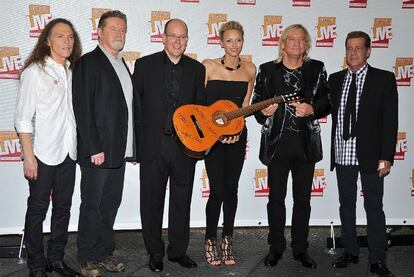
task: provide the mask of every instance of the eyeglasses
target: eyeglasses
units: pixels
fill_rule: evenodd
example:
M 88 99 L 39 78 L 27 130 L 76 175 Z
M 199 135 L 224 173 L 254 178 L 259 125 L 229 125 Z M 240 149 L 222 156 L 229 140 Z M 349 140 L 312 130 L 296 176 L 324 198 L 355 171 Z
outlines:
M 166 34 L 167 37 L 174 40 L 178 40 L 177 39 L 181 41 L 184 40 L 188 40 L 188 36 L 186 35 L 180 35 L 170 34 Z

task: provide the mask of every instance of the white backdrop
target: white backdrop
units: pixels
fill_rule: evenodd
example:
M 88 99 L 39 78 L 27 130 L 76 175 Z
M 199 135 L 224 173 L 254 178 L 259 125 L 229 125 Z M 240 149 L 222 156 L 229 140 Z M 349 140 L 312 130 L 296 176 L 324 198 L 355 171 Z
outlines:
M 395 165 L 385 183 L 384 207 L 388 225 L 414 225 L 414 157 L 409 148 L 414 136 L 414 128 L 411 117 L 414 106 L 414 93 L 412 84 L 414 47 L 414 1 L 390 0 L 301 0 L 188 0 L 136 1 L 132 0 L 72 1 L 18 1 L 0 0 L 2 15 L 0 19 L 0 219 L 0 234 L 20 233 L 23 227 L 28 191 L 27 181 L 23 178 L 20 149 L 13 125 L 13 117 L 18 86 L 19 70 L 36 42 L 36 36 L 50 18 L 64 17 L 72 21 L 80 35 L 85 54 L 96 46 L 97 41 L 93 39 L 97 20 L 104 9 L 119 9 L 128 16 L 128 28 L 125 58 L 131 60 L 161 50 L 164 46 L 158 42 L 165 22 L 168 18 L 180 17 L 188 23 L 189 33 L 188 54 L 200 61 L 206 58 L 215 58 L 224 54 L 217 43 L 217 28 L 223 21 L 238 20 L 244 25 L 245 33 L 244 58 L 251 60 L 257 65 L 276 58 L 278 39 L 283 28 L 294 23 L 302 23 L 309 31 L 313 39 L 311 57 L 325 62 L 328 74 L 344 68 L 344 41 L 347 33 L 354 30 L 362 30 L 370 34 L 375 47 L 369 60 L 370 64 L 396 73 L 399 93 L 399 135 Z M 236 219 L 236 226 L 250 226 L 267 225 L 266 205 L 267 201 L 267 171 L 258 159 L 260 136 L 260 127 L 253 118 L 247 118 L 248 142 L 246 159 L 239 186 L 239 203 Z M 329 171 L 329 158 L 331 117 L 321 122 L 324 156 L 324 160 L 317 164 L 313 183 L 311 225 L 339 225 L 338 200 L 335 173 Z M 139 211 L 139 166 L 127 165 L 124 195 L 116 223 L 116 229 L 136 229 L 141 227 Z M 205 174 L 204 162 L 198 162 L 195 176 L 191 217 L 191 227 L 205 226 L 205 206 L 208 194 L 208 179 Z M 76 230 L 80 204 L 79 187 L 80 173 L 78 169 L 70 226 L 70 230 Z M 360 225 L 366 223 L 363 207 L 363 196 L 358 194 L 357 220 Z M 286 200 L 288 224 L 290 224 L 292 197 L 289 188 Z M 45 230 L 48 230 L 49 220 L 45 220 Z M 168 193 L 165 206 L 168 207 Z

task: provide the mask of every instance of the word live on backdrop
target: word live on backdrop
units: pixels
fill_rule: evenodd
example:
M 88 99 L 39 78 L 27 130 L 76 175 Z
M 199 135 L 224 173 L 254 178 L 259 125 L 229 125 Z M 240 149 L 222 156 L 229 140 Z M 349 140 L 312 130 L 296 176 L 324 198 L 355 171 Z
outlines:
M 97 44 L 97 23 L 102 13 L 108 10 L 119 9 L 128 16 L 128 29 L 124 57 L 132 72 L 135 59 L 163 49 L 161 36 L 166 21 L 171 18 L 181 18 L 188 24 L 189 32 L 187 55 L 200 61 L 206 58 L 214 58 L 224 55 L 219 43 L 218 29 L 223 22 L 237 19 L 245 28 L 245 41 L 242 57 L 258 65 L 276 58 L 281 32 L 290 24 L 301 23 L 308 29 L 312 38 L 311 58 L 324 61 L 328 74 L 346 68 L 344 57 L 345 49 L 344 44 L 347 33 L 354 30 L 361 30 L 370 34 L 373 48 L 369 61 L 370 65 L 394 72 L 398 86 L 399 100 L 399 125 L 394 166 L 389 176 L 385 178 L 384 207 L 388 225 L 414 225 L 414 156 L 409 144 L 414 140 L 414 127 L 411 119 L 414 108 L 413 70 L 414 28 L 414 1 L 360 0 L 327 1 L 319 0 L 210 0 L 112 1 L 108 0 L 75 2 L 59 0 L 51 1 L 0 1 L 2 12 L 0 22 L 0 234 L 18 234 L 23 230 L 28 190 L 27 182 L 23 177 L 20 145 L 14 129 L 13 118 L 21 68 L 36 42 L 37 38 L 47 22 L 54 18 L 63 17 L 72 21 L 80 36 L 84 53 L 91 51 Z M 247 117 L 248 138 L 245 161 L 239 184 L 236 226 L 252 226 L 267 225 L 266 207 L 269 190 L 267 183 L 267 169 L 258 159 L 261 127 L 253 117 Z M 316 165 L 312 186 L 312 200 L 311 225 L 340 225 L 338 197 L 335 173 L 329 171 L 329 159 L 331 116 L 320 120 L 323 144 L 324 159 Z M 139 165 L 127 165 L 123 199 L 115 225 L 117 229 L 141 229 L 139 203 Z M 209 183 L 204 164 L 201 160 L 196 167 L 191 214 L 191 227 L 205 227 L 205 206 L 209 193 Z M 78 168 L 69 230 L 77 230 L 80 199 L 79 187 L 80 173 Z M 366 224 L 361 187 L 358 183 L 357 210 L 357 224 Z M 290 188 L 286 198 L 287 224 L 290 224 L 292 200 Z M 49 213 L 45 225 L 45 231 L 49 230 Z

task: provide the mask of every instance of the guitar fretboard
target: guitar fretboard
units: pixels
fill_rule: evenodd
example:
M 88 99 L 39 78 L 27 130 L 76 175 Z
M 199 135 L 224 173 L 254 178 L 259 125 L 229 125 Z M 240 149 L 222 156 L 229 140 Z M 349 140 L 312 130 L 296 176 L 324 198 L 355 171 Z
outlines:
M 246 107 L 240 108 L 236 110 L 225 113 L 224 116 L 229 120 L 243 116 L 246 117 L 252 114 L 257 111 L 265 108 L 271 105 L 272 104 L 279 103 L 277 104 L 284 102 L 285 100 L 284 96 L 275 96 L 275 97 L 250 105 Z

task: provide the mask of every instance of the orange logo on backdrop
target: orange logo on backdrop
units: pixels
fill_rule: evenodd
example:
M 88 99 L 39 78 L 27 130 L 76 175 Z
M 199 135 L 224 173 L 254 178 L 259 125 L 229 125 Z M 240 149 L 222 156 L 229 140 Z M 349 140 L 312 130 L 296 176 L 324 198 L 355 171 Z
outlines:
M 414 196 L 414 169 L 412 169 L 411 184 L 411 196 Z
M 151 27 L 150 42 L 162 42 L 162 35 L 164 31 L 164 27 L 166 23 L 171 17 L 171 13 L 168 11 L 151 11 Z
M 256 0 L 237 0 L 237 4 L 240 5 L 254 5 L 256 4 Z
M 402 6 L 403 9 L 414 9 L 414 0 L 404 0 Z
M 256 169 L 255 172 L 254 183 L 255 181 L 255 197 L 268 197 L 270 189 L 269 190 L 268 183 L 268 178 L 267 169 Z
M 21 159 L 21 146 L 18 139 L 17 134 L 15 131 L 0 131 L 0 162 L 11 162 L 20 161 Z
M 197 53 L 184 53 L 185 55 L 195 60 L 197 60 Z
M 253 56 L 249 54 L 244 54 L 239 56 L 242 61 L 247 62 L 252 62 L 253 60 Z
M 411 80 L 414 76 L 413 57 L 398 57 L 396 58 L 395 67 L 395 71 L 396 81 L 398 86 L 411 86 Z
M 392 39 L 392 28 L 391 24 L 392 20 L 391 18 L 375 18 L 374 20 L 374 24 L 372 30 L 372 48 L 388 48 L 390 39 Z
M 0 47 L 0 79 L 11 79 L 18 80 L 20 77 L 20 70 L 22 67 L 22 63 L 19 51 L 19 48 L 15 47 L 8 47 L 4 46 L 6 47 Z
M 51 21 L 52 17 L 50 11 L 50 6 L 48 5 L 31 5 L 33 4 L 29 5 L 29 13 L 28 17 L 29 21 L 29 37 L 34 38 L 35 38 L 39 37 L 41 33 L 49 21 Z
M 367 6 L 367 4 L 368 0 L 350 0 L 349 3 L 349 8 L 366 8 Z
M 324 173 L 324 169 L 315 169 L 312 183 L 312 187 L 311 196 L 314 197 L 323 197 L 323 192 L 327 185 Z
M 263 34 L 262 41 L 262 46 L 278 46 L 279 44 L 279 40 L 283 30 L 282 21 L 282 16 L 279 16 L 268 15 L 264 16 Z
M 316 47 L 333 47 L 334 41 L 336 38 L 336 17 L 318 17 L 318 21 L 316 39 Z
M 98 31 L 97 33 L 98 25 L 99 21 L 102 14 L 108 11 L 111 11 L 111 9 L 103 8 L 92 8 L 91 14 L 92 12 L 91 23 L 92 27 L 91 38 L 93 40 L 97 40 L 98 38 Z
M 408 149 L 407 144 L 406 132 L 398 132 L 397 139 L 396 150 L 394 158 L 396 160 L 404 160 L 405 156 L 405 152 L 406 153 Z
M 295 7 L 310 7 L 311 3 L 311 0 L 293 0 L 292 2 L 292 6 Z
M 208 176 L 205 168 L 204 170 L 203 168 L 202 173 L 202 177 L 200 178 L 202 182 L 202 197 L 204 198 L 208 198 L 210 193 L 210 188 Z
M 208 33 L 207 44 L 219 44 L 220 42 L 219 30 L 222 24 L 223 24 L 228 21 L 227 20 L 227 15 L 226 13 L 222 14 L 217 13 L 211 13 L 209 14 L 208 23 Z
M 129 70 L 131 74 L 134 72 L 135 61 L 141 57 L 141 53 L 136 51 L 126 51 L 122 53 L 126 64 L 127 64 Z

